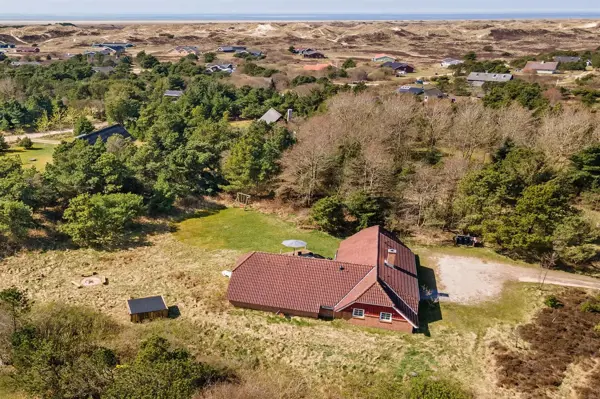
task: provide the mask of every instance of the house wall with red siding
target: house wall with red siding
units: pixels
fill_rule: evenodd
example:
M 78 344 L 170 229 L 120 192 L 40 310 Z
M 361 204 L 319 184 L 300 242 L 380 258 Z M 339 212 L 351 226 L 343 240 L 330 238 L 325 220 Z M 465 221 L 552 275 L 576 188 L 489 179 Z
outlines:
M 408 321 L 392 308 L 388 307 L 362 304 L 354 304 L 337 314 L 336 317 L 347 319 L 351 323 L 357 325 L 380 328 L 411 333 L 413 330 L 413 326 Z M 392 322 L 386 322 L 378 320 L 381 312 L 392 313 Z M 356 318 L 352 316 L 353 308 L 363 309 L 365 314 L 365 318 Z

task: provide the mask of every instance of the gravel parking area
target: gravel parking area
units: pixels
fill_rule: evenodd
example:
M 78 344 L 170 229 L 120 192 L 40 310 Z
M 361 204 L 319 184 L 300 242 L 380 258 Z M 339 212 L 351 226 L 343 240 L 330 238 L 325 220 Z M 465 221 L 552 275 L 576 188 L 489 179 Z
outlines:
M 477 258 L 445 255 L 436 258 L 437 264 L 437 284 L 440 300 L 461 303 L 476 303 L 495 298 L 501 293 L 505 282 L 514 281 L 551 284 L 587 288 L 600 289 L 600 279 L 538 268 L 529 268 L 482 260 Z

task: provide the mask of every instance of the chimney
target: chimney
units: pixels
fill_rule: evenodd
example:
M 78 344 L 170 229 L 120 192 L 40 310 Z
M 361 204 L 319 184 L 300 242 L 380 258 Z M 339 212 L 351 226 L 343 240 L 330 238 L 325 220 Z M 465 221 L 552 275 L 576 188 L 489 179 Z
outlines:
M 288 109 L 286 112 L 286 121 L 289 123 L 291 121 L 292 115 L 293 110 L 292 109 Z
M 392 248 L 388 249 L 387 257 L 385 261 L 385 264 L 390 267 L 394 267 L 396 263 L 397 251 L 396 249 L 390 249 Z
M 343 265 L 340 265 L 339 268 L 340 271 L 344 271 L 345 269 Z

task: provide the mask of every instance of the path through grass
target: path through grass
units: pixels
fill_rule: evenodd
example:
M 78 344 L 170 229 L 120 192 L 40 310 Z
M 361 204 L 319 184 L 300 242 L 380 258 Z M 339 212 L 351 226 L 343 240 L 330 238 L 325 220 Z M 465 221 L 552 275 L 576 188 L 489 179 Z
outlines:
M 289 239 L 297 239 L 307 242 L 309 250 L 327 257 L 333 257 L 339 244 L 339 240 L 322 232 L 301 230 L 292 224 L 281 220 L 275 216 L 263 214 L 255 211 L 236 208 L 228 208 L 215 213 L 209 212 L 202 213 L 197 217 L 184 221 L 178 225 L 178 230 L 175 234 L 178 239 L 187 244 L 211 250 L 228 249 L 237 250 L 241 252 L 255 251 L 276 252 L 291 250 L 281 245 L 282 241 Z

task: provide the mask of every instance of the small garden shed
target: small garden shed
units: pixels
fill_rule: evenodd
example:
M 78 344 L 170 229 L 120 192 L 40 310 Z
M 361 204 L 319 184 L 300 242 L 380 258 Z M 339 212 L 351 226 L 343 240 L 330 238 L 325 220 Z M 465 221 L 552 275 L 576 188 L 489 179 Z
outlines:
M 139 298 L 126 300 L 131 322 L 141 322 L 144 320 L 153 320 L 157 318 L 164 318 L 168 317 L 168 308 L 162 296 L 151 296 L 153 297 Z

